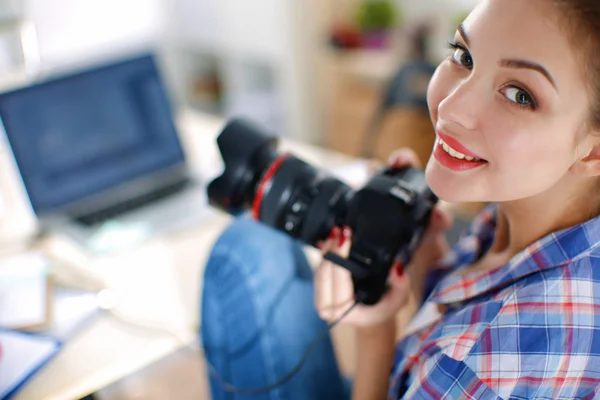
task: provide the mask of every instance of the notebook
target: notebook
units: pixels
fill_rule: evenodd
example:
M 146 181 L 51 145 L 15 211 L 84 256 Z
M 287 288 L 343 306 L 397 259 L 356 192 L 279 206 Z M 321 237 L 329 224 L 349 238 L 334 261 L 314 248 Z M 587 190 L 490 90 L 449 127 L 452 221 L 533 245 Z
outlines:
M 29 330 L 42 327 L 48 322 L 48 318 L 50 306 L 50 287 L 47 276 L 48 262 L 44 256 L 38 253 L 33 252 L 0 259 L 0 329 L 25 329 Z
M 58 340 L 42 335 L 13 331 L 0 330 L 0 400 L 6 400 L 10 398 L 37 372 L 55 355 L 61 346 L 61 344 Z

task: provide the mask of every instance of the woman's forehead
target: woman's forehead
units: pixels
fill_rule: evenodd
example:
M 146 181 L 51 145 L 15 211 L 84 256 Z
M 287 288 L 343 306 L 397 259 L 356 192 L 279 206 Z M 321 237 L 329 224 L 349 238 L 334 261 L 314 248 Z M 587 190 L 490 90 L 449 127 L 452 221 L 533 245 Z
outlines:
M 568 36 L 560 24 L 557 14 L 553 11 L 550 0 L 483 0 L 475 9 L 464 22 L 463 25 L 472 38 L 475 46 L 479 40 L 483 46 L 488 46 L 492 40 L 496 49 L 512 49 L 516 52 L 526 48 L 529 54 L 546 53 L 545 49 L 552 48 L 570 48 L 571 44 Z
M 558 14 L 554 11 L 550 0 L 483 0 L 463 23 L 464 29 L 469 38 L 470 43 L 469 47 L 475 57 L 485 57 L 489 61 L 498 62 L 503 59 L 516 59 L 530 61 L 544 66 L 554 78 L 558 86 L 567 82 L 573 84 L 574 75 L 579 75 L 581 70 L 580 59 L 577 52 L 582 50 L 578 49 L 567 34 L 560 23 Z

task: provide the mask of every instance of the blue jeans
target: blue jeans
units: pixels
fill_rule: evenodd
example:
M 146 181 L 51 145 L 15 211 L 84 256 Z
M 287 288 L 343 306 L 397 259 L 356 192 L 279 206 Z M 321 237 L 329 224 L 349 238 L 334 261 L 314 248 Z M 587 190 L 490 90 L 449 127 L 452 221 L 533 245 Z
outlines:
M 205 270 L 202 304 L 202 322 L 201 335 L 207 358 L 223 380 L 241 388 L 254 388 L 267 386 L 282 377 L 294 368 L 311 342 L 327 326 L 314 309 L 312 271 L 304 255 L 301 245 L 284 234 L 245 217 L 240 217 L 225 231 L 215 244 Z M 234 400 L 246 399 L 259 400 L 350 399 L 350 387 L 346 378 L 341 375 L 336 361 L 331 339 L 327 336 L 311 354 L 300 371 L 288 382 L 266 393 L 257 395 L 241 395 L 226 392 L 209 373 L 212 400 Z

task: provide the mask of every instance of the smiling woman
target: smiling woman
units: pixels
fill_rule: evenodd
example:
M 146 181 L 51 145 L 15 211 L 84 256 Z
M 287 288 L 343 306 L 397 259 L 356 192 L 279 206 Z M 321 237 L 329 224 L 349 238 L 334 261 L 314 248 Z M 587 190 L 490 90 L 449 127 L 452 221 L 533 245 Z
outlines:
M 435 210 L 430 225 L 408 266 L 390 270 L 388 291 L 382 301 L 373 307 L 356 306 L 343 322 L 356 326 L 358 355 L 352 394 L 355 399 L 391 399 L 418 399 L 597 398 L 600 394 L 600 218 L 600 55 L 600 2 L 596 0 L 482 0 L 457 30 L 447 58 L 439 65 L 428 89 L 428 107 L 436 132 L 436 143 L 426 167 L 427 183 L 441 199 L 452 202 L 492 202 L 496 204 L 482 213 L 455 247 L 449 251 L 443 234 L 451 223 L 441 210 Z M 263 304 L 273 304 L 259 291 L 276 286 L 280 276 L 307 276 L 298 272 L 300 263 L 291 250 L 265 251 L 272 245 L 285 249 L 280 236 L 239 221 L 222 238 L 208 264 L 204 294 L 214 307 L 203 315 L 208 340 L 212 331 L 247 333 L 264 321 Z M 246 369 L 284 373 L 275 367 L 290 362 L 286 345 L 292 348 L 315 334 L 316 328 L 281 346 L 291 325 L 298 330 L 313 325 L 315 314 L 327 319 L 343 311 L 353 284 L 348 273 L 324 261 L 313 276 L 317 312 L 300 296 L 289 295 L 279 303 L 286 310 L 253 347 L 257 355 L 243 360 L 235 357 L 234 349 L 245 341 L 231 337 L 231 344 L 214 340 L 214 348 L 225 349 L 211 355 L 234 380 L 244 383 L 244 375 L 233 372 Z M 331 358 L 332 348 L 325 346 L 314 360 L 327 367 L 304 369 L 303 377 L 279 388 L 284 398 L 343 398 L 347 395 Z M 395 318 L 399 313 L 411 317 L 420 306 L 420 316 L 394 351 Z M 395 166 L 418 165 L 414 154 L 404 149 L 392 160 Z M 228 322 L 216 322 L 227 303 L 234 312 L 242 304 L 250 307 Z M 223 390 L 213 381 L 214 398 L 226 398 Z M 332 248 L 342 240 L 335 236 L 323 248 Z M 291 281 L 308 290 L 299 277 Z M 228 293 L 210 294 L 225 286 Z M 278 273 L 271 271 L 275 254 Z M 392 368 L 391 381 L 385 378 Z
M 514 18 L 513 9 L 500 2 L 483 2 L 459 28 L 451 46 L 452 54 L 439 68 L 430 86 L 428 97 L 432 119 L 439 133 L 443 133 L 488 162 L 459 175 L 445 171 L 439 164 L 429 163 L 428 170 L 429 181 L 436 193 L 453 201 L 511 201 L 526 198 L 548 191 L 558 191 L 562 193 L 587 192 L 589 182 L 573 172 L 580 171 L 578 161 L 593 149 L 586 135 L 580 135 L 588 126 L 587 114 L 591 103 L 581 71 L 580 46 L 575 46 L 571 37 L 563 33 L 561 14 L 541 6 L 545 1 L 530 1 L 520 7 L 520 18 Z M 547 21 L 553 21 L 556 29 L 547 29 Z M 457 190 L 468 186 L 469 190 Z

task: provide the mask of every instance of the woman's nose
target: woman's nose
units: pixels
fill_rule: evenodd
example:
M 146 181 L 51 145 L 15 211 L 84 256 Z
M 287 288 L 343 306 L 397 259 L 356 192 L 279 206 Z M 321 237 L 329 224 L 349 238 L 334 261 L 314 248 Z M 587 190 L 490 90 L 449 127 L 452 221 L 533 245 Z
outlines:
M 484 97 L 480 92 L 475 80 L 471 77 L 460 81 L 448 92 L 448 94 L 440 103 L 438 109 L 439 118 L 445 121 L 454 123 L 459 125 L 466 130 L 472 130 L 476 129 L 479 116 L 484 100 Z

